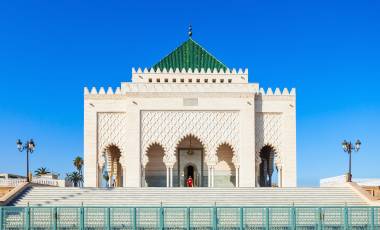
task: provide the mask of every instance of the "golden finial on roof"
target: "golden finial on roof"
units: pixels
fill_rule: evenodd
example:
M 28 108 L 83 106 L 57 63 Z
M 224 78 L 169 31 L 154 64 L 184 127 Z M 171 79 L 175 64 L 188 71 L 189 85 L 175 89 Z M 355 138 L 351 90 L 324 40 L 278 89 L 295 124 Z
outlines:
M 192 36 L 192 27 L 193 26 L 189 25 L 188 32 L 189 37 L 191 38 Z

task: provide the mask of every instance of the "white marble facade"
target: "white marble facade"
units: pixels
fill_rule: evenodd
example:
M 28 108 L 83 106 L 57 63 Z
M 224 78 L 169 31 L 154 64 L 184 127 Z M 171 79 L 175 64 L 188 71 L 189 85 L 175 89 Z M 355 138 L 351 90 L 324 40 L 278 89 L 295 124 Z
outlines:
M 84 89 L 84 182 L 86 187 L 97 187 L 104 186 L 104 171 L 113 179 L 108 180 L 111 186 L 136 187 L 151 186 L 176 187 L 185 185 L 184 180 L 191 174 L 195 180 L 195 186 L 214 187 L 254 187 L 265 186 L 260 181 L 260 174 L 273 161 L 276 178 L 271 179 L 280 187 L 296 187 L 296 101 L 295 90 L 261 89 L 257 83 L 248 83 L 248 70 L 215 70 L 143 69 L 132 69 L 132 82 L 122 82 L 119 88 Z M 269 146 L 273 156 L 265 165 L 261 153 L 265 146 Z

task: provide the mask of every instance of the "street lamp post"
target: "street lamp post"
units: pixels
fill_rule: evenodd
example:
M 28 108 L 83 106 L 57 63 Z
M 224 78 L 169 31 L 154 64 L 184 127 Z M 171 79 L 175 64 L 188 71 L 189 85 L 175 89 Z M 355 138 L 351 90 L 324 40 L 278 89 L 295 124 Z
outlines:
M 345 140 L 342 143 L 343 150 L 349 154 L 349 170 L 347 176 L 347 182 L 352 182 L 351 162 L 352 155 L 351 157 L 352 151 L 358 152 L 360 148 L 361 144 L 360 140 L 358 139 L 354 146 L 352 143 Z
M 25 150 L 26 150 L 27 162 L 27 182 L 30 182 L 29 173 L 29 154 L 33 152 L 35 148 L 35 144 L 33 140 L 34 139 L 31 139 L 28 141 L 23 145 L 23 144 L 19 138 L 16 143 L 19 151 L 22 152 Z

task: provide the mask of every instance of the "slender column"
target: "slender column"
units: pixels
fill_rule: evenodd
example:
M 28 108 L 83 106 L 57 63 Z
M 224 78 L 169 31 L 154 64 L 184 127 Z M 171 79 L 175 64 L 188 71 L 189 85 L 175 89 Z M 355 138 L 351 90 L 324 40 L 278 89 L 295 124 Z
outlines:
M 108 182 L 108 186 L 111 187 L 112 187 L 112 176 L 113 176 L 112 172 L 109 171 L 108 174 L 109 179 Z
M 146 187 L 146 173 L 145 168 L 142 168 L 142 187 Z
M 208 187 L 211 187 L 211 168 L 212 167 L 208 166 L 208 175 L 207 173 L 208 177 Z
M 170 187 L 173 187 L 173 167 L 170 167 Z
M 215 170 L 213 165 L 211 168 L 212 179 L 211 177 L 211 187 L 214 187 L 214 176 Z
M 115 178 L 114 187 L 119 187 L 119 183 L 118 182 L 119 178 L 117 173 L 115 173 Z
M 237 166 L 235 169 L 235 187 L 239 187 L 239 169 Z
M 278 176 L 278 187 L 282 187 L 282 167 L 279 167 Z
M 169 167 L 166 167 L 166 187 L 169 187 Z

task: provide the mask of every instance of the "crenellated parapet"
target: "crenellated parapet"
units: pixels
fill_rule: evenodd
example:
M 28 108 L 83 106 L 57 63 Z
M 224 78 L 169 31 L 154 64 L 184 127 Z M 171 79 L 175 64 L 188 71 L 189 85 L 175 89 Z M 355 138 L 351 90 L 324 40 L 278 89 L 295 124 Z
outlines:
M 149 68 L 151 69 L 143 68 L 145 69 L 137 68 L 139 69 L 132 68 L 132 82 L 135 83 L 188 83 L 186 84 L 195 83 L 212 84 L 219 83 L 217 84 L 240 83 L 248 83 L 248 69 L 217 69 L 203 69 L 203 68 L 199 70 L 195 68 L 194 70 L 190 69 L 171 69 L 158 69 Z
M 290 91 L 286 88 L 284 88 L 281 92 L 281 89 L 280 88 L 276 88 L 273 92 L 272 88 L 268 88 L 265 92 L 265 90 L 264 88 L 260 88 L 258 95 L 265 96 L 295 96 L 296 94 L 296 89 L 294 88 L 293 87 Z
M 88 87 L 84 87 L 84 95 L 121 95 L 121 91 L 120 87 L 116 87 L 114 90 L 112 87 L 108 87 L 106 90 L 104 87 L 100 87 L 98 90 L 96 87 L 92 87 L 90 91 Z
M 94 87 L 90 89 L 86 87 L 84 89 L 84 96 L 114 96 L 137 93 L 245 93 L 254 94 L 259 92 L 259 85 L 255 83 L 239 84 L 182 84 L 178 83 L 156 84 L 142 84 L 126 82 L 122 82 L 120 87 L 113 88 L 109 87 L 106 89 L 103 87 L 98 88 Z

